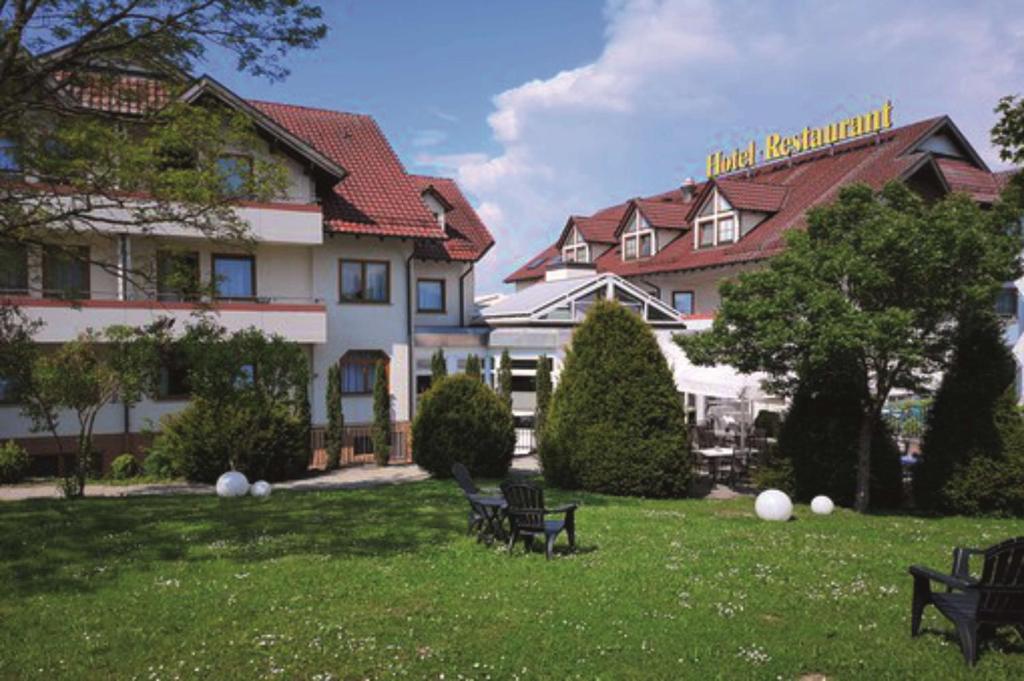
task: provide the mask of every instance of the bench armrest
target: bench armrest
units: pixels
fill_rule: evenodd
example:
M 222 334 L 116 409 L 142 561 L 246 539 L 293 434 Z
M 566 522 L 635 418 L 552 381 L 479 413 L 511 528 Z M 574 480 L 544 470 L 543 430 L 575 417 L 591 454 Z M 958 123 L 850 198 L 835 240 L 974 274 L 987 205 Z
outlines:
M 976 584 L 975 580 L 958 576 L 948 575 L 923 566 L 914 565 L 909 568 L 909 573 L 915 577 L 926 578 L 933 581 L 939 582 L 949 587 L 962 590 L 974 587 Z

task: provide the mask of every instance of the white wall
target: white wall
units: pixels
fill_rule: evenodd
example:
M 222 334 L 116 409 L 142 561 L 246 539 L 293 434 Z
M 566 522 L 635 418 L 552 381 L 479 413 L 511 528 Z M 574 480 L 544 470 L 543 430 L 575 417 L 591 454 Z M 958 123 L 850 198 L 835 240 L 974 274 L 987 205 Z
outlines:
M 442 279 L 445 283 L 445 313 L 422 313 L 417 311 L 415 292 L 413 300 L 415 316 L 414 321 L 417 326 L 458 326 L 460 321 L 459 308 L 459 279 L 470 267 L 470 263 L 423 261 L 416 260 L 413 264 L 413 280 L 426 279 Z M 470 272 L 463 281 L 464 288 L 463 311 L 465 323 L 470 321 L 474 291 L 474 274 Z
M 634 283 L 653 294 L 652 285 L 660 289 L 660 299 L 671 305 L 673 291 L 693 291 L 695 312 L 701 314 L 714 313 L 720 305 L 719 285 L 723 280 L 737 276 L 740 272 L 749 270 L 756 266 L 742 265 L 687 272 L 667 274 L 648 275 L 628 278 Z

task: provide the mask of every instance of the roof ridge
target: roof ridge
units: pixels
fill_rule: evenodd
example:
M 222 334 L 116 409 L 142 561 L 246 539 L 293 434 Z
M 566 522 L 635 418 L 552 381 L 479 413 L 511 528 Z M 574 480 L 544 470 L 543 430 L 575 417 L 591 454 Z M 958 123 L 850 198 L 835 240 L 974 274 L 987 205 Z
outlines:
M 325 113 L 337 114 L 355 117 L 365 118 L 373 120 L 373 116 L 370 114 L 335 109 L 283 102 L 266 100 L 251 98 L 245 100 L 252 104 L 265 104 L 303 110 Z
M 411 173 L 407 172 L 407 175 L 418 178 L 434 180 L 441 180 L 453 182 L 457 181 L 453 178 L 439 175 L 435 175 L 423 173 Z

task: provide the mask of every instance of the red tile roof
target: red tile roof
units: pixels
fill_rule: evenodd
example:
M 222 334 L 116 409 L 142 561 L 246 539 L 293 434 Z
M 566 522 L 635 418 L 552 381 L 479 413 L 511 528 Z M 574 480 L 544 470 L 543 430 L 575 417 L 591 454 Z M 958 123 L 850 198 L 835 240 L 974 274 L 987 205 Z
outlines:
M 438 194 L 452 207 L 445 215 L 448 239 L 444 241 L 417 241 L 415 251 L 416 257 L 427 259 L 466 261 L 477 261 L 494 245 L 493 237 L 462 193 L 454 180 L 443 178 L 420 175 L 411 175 L 420 192 L 431 189 Z
M 251 104 L 290 132 L 350 171 L 323 200 L 324 226 L 332 232 L 433 239 L 445 239 L 445 234 L 422 202 L 416 182 L 406 171 L 374 120 L 370 116 L 284 104 L 250 100 Z
M 656 198 L 637 199 L 633 202 L 650 225 L 656 228 L 665 228 L 684 229 L 688 227 L 687 216 L 693 203 L 683 203 L 670 195 Z
M 660 249 L 653 257 L 640 260 L 622 261 L 619 244 L 606 252 L 594 262 L 598 271 L 610 271 L 623 276 L 682 271 L 743 263 L 767 258 L 780 252 L 784 246 L 784 234 L 788 229 L 805 227 L 805 214 L 811 208 L 834 200 L 842 186 L 859 181 L 879 189 L 890 180 L 904 178 L 932 158 L 944 174 L 954 178 L 952 185 L 965 189 L 988 191 L 998 183 L 987 170 L 975 167 L 966 161 L 939 158 L 913 148 L 925 137 L 947 126 L 955 129 L 948 117 L 936 117 L 867 137 L 716 179 L 729 200 L 742 209 L 769 213 L 768 217 L 735 243 L 715 248 L 695 248 L 691 230 L 692 218 L 684 224 L 689 229 Z M 546 267 L 522 267 L 508 276 L 506 282 L 527 281 L 543 277 Z M 677 202 L 682 202 L 681 192 L 676 189 L 645 200 L 679 196 Z M 697 202 L 711 187 L 705 181 L 696 187 Z
M 997 199 L 1001 189 L 1001 184 L 996 174 L 988 172 L 962 160 L 949 158 L 937 158 L 936 164 L 952 192 L 965 192 L 979 202 L 991 203 Z
M 175 86 L 163 79 L 145 75 L 135 75 L 124 73 L 83 73 L 75 74 L 65 71 L 59 71 L 52 74 L 57 87 L 75 103 L 84 108 L 105 113 L 114 114 L 140 115 L 154 111 L 166 105 L 171 99 Z

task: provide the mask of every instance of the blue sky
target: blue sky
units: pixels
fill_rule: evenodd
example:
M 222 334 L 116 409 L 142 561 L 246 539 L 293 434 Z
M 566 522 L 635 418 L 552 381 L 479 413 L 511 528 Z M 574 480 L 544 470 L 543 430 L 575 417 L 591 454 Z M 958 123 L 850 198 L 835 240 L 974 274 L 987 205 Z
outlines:
M 1000 165 L 987 140 L 998 96 L 1024 92 L 1024 2 L 872 1 L 743 2 L 700 0 L 653 0 L 477 2 L 435 0 L 431 2 L 324 2 L 331 33 L 316 51 L 289 55 L 290 78 L 273 84 L 234 73 L 233 64 L 212 62 L 200 66 L 244 96 L 371 114 L 376 118 L 410 171 L 455 176 L 499 242 L 479 267 L 478 293 L 501 288 L 500 279 L 554 239 L 569 213 L 585 214 L 628 197 L 664 191 L 690 176 L 701 180 L 707 152 L 738 145 L 770 131 L 792 132 L 893 101 L 896 125 L 942 113 L 949 113 L 993 167 Z

